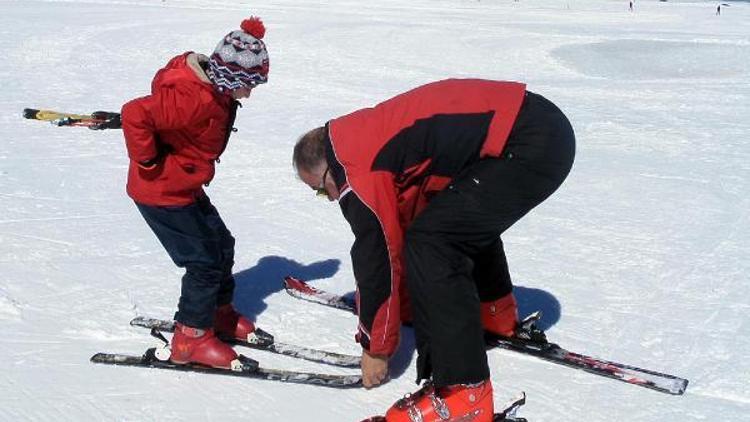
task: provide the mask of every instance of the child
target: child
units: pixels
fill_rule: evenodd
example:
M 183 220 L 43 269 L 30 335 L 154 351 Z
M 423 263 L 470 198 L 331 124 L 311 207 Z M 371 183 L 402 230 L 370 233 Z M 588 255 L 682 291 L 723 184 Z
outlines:
M 130 162 L 127 186 L 127 192 L 148 224 L 177 266 L 185 269 L 177 312 L 174 317 L 176 325 L 170 360 L 176 363 L 197 363 L 213 367 L 230 368 L 237 356 L 233 349 L 216 337 L 246 339 L 255 329 L 253 322 L 240 315 L 231 304 L 234 288 L 232 271 L 235 241 L 203 189 L 213 178 L 215 165 L 226 146 L 233 127 L 239 99 L 248 98 L 255 86 L 267 82 L 269 62 L 264 41 L 265 28 L 260 18 L 252 17 L 242 22 L 241 29 L 229 33 L 220 42 L 210 57 L 188 51 L 173 58 L 156 73 L 151 85 L 151 94 L 128 102 L 122 109 L 122 125 Z

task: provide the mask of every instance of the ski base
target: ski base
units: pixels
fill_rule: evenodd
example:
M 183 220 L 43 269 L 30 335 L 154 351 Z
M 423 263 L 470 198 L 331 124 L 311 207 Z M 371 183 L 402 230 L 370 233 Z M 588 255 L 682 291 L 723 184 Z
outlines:
M 287 356 L 307 360 L 313 362 L 326 364 L 346 368 L 360 368 L 361 356 L 349 355 L 303 347 L 295 345 L 276 342 L 272 335 L 258 328 L 257 327 L 253 335 L 248 341 L 243 341 L 236 339 L 221 339 L 224 341 L 231 344 L 262 350 Z M 130 321 L 130 325 L 150 329 L 156 328 L 160 331 L 169 332 L 174 332 L 174 321 L 142 317 L 137 317 Z
M 105 353 L 97 353 L 90 358 L 91 362 L 96 363 L 112 365 L 164 369 L 188 372 L 223 375 L 285 382 L 339 388 L 361 388 L 361 377 L 357 375 L 340 375 L 311 373 L 273 369 L 259 367 L 257 362 L 242 355 L 238 358 L 240 365 L 232 369 L 213 368 L 197 364 L 177 364 L 166 360 L 162 360 L 157 357 L 157 348 L 150 348 L 141 356 L 134 355 Z

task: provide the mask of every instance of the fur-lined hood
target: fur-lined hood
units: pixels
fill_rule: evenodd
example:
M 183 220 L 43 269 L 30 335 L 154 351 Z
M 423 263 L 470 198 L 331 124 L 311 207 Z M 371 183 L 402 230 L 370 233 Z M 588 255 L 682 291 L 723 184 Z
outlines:
M 202 54 L 196 53 L 190 53 L 186 58 L 186 63 L 194 73 L 198 76 L 201 81 L 208 83 L 212 83 L 212 82 L 203 69 L 200 63 L 207 63 L 209 59 L 208 57 Z

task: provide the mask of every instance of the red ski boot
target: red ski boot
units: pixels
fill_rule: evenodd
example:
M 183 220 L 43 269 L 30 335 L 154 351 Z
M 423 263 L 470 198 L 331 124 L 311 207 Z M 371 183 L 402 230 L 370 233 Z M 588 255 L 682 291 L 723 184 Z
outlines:
M 175 332 L 171 342 L 171 350 L 170 361 L 179 364 L 196 363 L 212 367 L 221 368 L 234 369 L 237 365 L 242 366 L 235 351 L 227 344 L 219 340 L 214 334 L 212 329 L 204 330 L 186 326 L 177 322 L 175 328 Z
M 484 329 L 494 334 L 509 337 L 513 337 L 518 318 L 516 301 L 512 293 L 511 293 L 494 301 L 481 303 L 481 321 Z
M 462 384 L 436 389 L 429 383 L 415 393 L 396 402 L 387 412 L 385 416 L 385 421 L 390 422 L 442 422 L 451 421 L 492 422 L 494 415 L 493 390 L 490 379 L 488 379 L 477 384 L 466 385 Z
M 219 307 L 216 311 L 215 315 L 214 328 L 217 336 L 228 341 L 233 340 L 243 343 L 248 343 L 259 346 L 267 346 L 274 343 L 274 337 L 270 334 L 261 329 L 256 327 L 252 321 L 238 313 L 230 303 Z
M 235 339 L 243 341 L 250 341 L 251 336 L 256 330 L 254 323 L 237 312 L 234 308 L 232 304 L 226 304 L 217 308 L 215 315 L 214 328 L 218 336 L 227 339 Z

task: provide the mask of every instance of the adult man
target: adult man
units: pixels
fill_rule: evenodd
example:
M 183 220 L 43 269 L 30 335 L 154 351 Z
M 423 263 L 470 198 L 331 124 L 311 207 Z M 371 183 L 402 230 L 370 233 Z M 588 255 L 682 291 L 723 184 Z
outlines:
M 214 367 L 230 368 L 237 357 L 233 349 L 216 337 L 246 339 L 255 329 L 253 322 L 240 315 L 231 304 L 234 288 L 233 269 L 235 240 L 203 189 L 213 178 L 215 165 L 228 143 L 240 99 L 249 97 L 253 88 L 267 81 L 269 63 L 265 44 L 262 40 L 266 30 L 260 19 L 253 17 L 242 22 L 240 30 L 233 31 L 223 37 L 210 57 L 188 52 L 174 57 L 153 77 L 151 95 L 134 99 L 122 107 L 122 125 L 130 162 L 127 186 L 127 192 L 150 227 L 169 254 L 175 264 L 186 269 L 177 311 L 175 334 L 171 343 L 171 361 L 181 364 L 191 362 Z
M 398 345 L 400 313 L 408 286 L 418 353 L 417 380 L 433 378 L 419 392 L 395 404 L 386 414 L 387 421 L 437 421 L 448 412 L 452 417 L 473 414 L 477 421 L 490 421 L 494 409 L 482 329 L 510 337 L 514 332 L 518 314 L 500 234 L 557 189 L 572 167 L 575 145 L 574 135 L 568 120 L 553 103 L 529 91 L 520 83 L 472 79 L 449 79 L 425 85 L 378 104 L 332 120 L 302 136 L 295 147 L 293 161 L 301 180 L 331 200 L 337 200 L 356 237 L 351 253 L 356 281 L 359 319 L 358 340 L 363 347 L 362 364 L 363 382 L 367 388 L 380 384 L 387 377 L 388 360 Z

